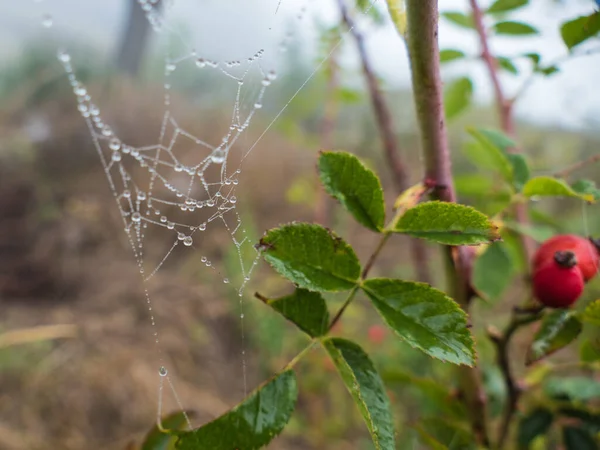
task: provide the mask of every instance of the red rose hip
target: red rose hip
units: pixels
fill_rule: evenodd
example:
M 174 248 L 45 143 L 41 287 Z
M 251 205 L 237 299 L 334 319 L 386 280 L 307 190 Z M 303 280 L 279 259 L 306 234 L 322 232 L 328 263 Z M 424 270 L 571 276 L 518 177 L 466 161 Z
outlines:
M 538 268 L 550 262 L 557 251 L 570 251 L 574 253 L 576 257 L 578 266 L 586 282 L 595 276 L 598 271 L 600 263 L 600 254 L 599 252 L 600 244 L 599 240 L 589 239 L 579 236 L 570 234 L 564 235 L 557 235 L 545 241 L 536 252 L 533 258 L 533 265 L 534 271 Z
M 535 297 L 543 304 L 548 307 L 557 308 L 566 308 L 572 305 L 581 295 L 584 289 L 584 277 L 577 262 L 577 258 L 574 252 L 570 251 L 557 251 L 552 259 L 546 263 L 536 268 L 533 277 L 533 288 Z

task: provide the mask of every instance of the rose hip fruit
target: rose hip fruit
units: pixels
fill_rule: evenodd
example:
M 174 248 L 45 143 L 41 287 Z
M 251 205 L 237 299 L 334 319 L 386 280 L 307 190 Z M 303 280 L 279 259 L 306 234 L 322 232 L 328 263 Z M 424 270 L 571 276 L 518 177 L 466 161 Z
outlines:
M 574 252 L 570 251 L 557 251 L 552 259 L 536 269 L 533 276 L 533 288 L 535 297 L 543 304 L 548 307 L 557 308 L 566 308 L 572 305 L 581 295 L 584 289 L 584 277 L 577 262 L 577 258 Z
M 595 276 L 598 271 L 600 263 L 600 240 L 588 239 L 576 235 L 569 234 L 565 235 L 557 235 L 545 241 L 536 252 L 533 258 L 533 267 L 534 271 L 540 267 L 545 265 L 552 261 L 557 251 L 570 251 L 574 253 L 576 257 L 578 266 L 586 282 Z

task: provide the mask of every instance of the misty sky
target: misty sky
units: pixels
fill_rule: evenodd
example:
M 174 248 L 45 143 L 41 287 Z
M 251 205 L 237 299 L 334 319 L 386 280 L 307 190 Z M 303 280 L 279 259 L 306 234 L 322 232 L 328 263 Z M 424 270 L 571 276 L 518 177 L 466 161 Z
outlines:
M 317 23 L 333 24 L 338 18 L 334 0 L 172 0 L 167 16 L 170 26 L 181 34 L 185 43 L 205 57 L 220 60 L 245 59 L 261 48 L 265 48 L 266 62 L 276 68 L 283 60 L 279 46 L 282 37 L 292 28 L 298 31 L 293 38 L 305 44 L 307 55 L 314 49 Z M 0 2 L 0 38 L 3 43 L 2 55 L 6 64 L 19 52 L 23 43 L 32 36 L 47 34 L 68 46 L 69 39 L 75 39 L 111 52 L 117 43 L 126 13 L 127 0 L 26 0 Z M 563 71 L 550 79 L 537 81 L 518 105 L 517 112 L 524 118 L 554 125 L 581 128 L 598 127 L 600 119 L 600 90 L 597 86 L 600 78 L 600 54 L 578 59 L 561 66 Z M 558 2 L 547 0 L 531 0 L 532 6 L 512 15 L 511 19 L 528 21 L 541 30 L 541 36 L 533 38 L 493 38 L 492 49 L 499 55 L 510 56 L 532 51 L 540 52 L 546 62 L 566 54 L 566 49 L 560 38 L 558 26 L 563 20 L 592 12 L 594 5 L 592 0 L 569 0 Z M 368 46 L 378 73 L 391 86 L 408 86 L 410 78 L 404 45 L 390 24 L 378 29 L 365 22 L 359 22 L 369 37 Z M 440 31 L 441 48 L 458 48 L 475 55 L 478 47 L 475 35 L 442 21 Z M 475 81 L 478 101 L 490 101 L 491 91 L 484 68 L 479 62 L 449 66 L 444 73 L 446 77 L 470 73 Z M 467 0 L 440 0 L 440 10 L 467 10 Z M 505 74 L 503 79 L 509 92 L 521 85 L 523 78 Z M 350 68 L 357 63 L 352 45 L 345 45 L 344 62 Z M 44 14 L 52 16 L 53 26 L 45 30 L 40 26 Z M 167 33 L 153 39 L 155 44 L 172 36 Z M 527 62 L 522 60 L 523 73 L 527 73 Z M 600 39 L 589 46 L 600 46 Z M 490 2 L 481 0 L 483 6 Z

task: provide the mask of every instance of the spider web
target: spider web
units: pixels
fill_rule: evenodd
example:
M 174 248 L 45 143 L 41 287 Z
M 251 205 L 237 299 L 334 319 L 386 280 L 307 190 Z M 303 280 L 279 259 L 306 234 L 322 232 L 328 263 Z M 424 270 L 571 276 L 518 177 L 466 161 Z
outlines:
M 243 282 L 236 289 L 239 299 L 242 347 L 242 368 L 244 396 L 247 392 L 243 291 L 261 256 L 252 244 L 257 241 L 246 234 L 238 209 L 237 191 L 243 162 L 289 105 L 319 70 L 344 39 L 345 34 L 279 111 L 253 142 L 249 143 L 246 135 L 254 119 L 261 111 L 266 92 L 277 79 L 275 70 L 267 68 L 265 49 L 261 48 L 244 59 L 224 61 L 211 60 L 192 48 L 179 30 L 170 26 L 167 18 L 175 0 L 164 1 L 162 14 L 157 8 L 158 0 L 137 0 L 154 31 L 178 42 L 185 49 L 179 54 L 166 56 L 164 64 L 164 112 L 155 143 L 138 147 L 119 135 L 116 125 L 102 111 L 84 83 L 79 79 L 74 69 L 72 56 L 66 49 L 60 49 L 57 54 L 74 92 L 78 110 L 84 120 L 122 219 L 122 223 L 140 273 L 159 359 L 159 386 L 157 420 L 161 420 L 165 380 L 180 410 L 184 411 L 162 354 L 158 327 L 153 311 L 152 300 L 146 285 L 169 259 L 178 248 L 200 249 L 207 233 L 217 229 L 225 229 L 237 251 Z M 172 86 L 179 71 L 218 75 L 233 93 L 228 126 L 219 132 L 220 140 L 204 140 L 179 123 L 172 107 Z M 170 244 L 166 253 L 158 255 L 145 245 L 150 235 L 156 234 Z M 296 20 L 303 20 L 313 0 L 304 0 L 297 3 Z M 201 262 L 225 283 L 229 284 L 211 260 L 202 255 Z M 288 31 L 277 47 L 279 51 L 285 51 L 294 34 Z M 247 246 L 255 252 L 252 261 L 244 261 L 243 250 Z M 274 0 L 273 15 L 279 14 L 285 0 Z M 44 13 L 42 26 L 52 27 L 52 17 Z M 186 416 L 190 429 L 192 424 Z

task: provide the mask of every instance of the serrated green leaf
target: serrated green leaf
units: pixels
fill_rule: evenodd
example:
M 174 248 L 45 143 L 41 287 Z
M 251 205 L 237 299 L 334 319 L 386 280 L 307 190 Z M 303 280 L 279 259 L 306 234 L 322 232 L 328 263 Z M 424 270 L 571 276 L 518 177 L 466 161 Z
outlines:
M 322 152 L 319 158 L 318 166 L 321 180 L 327 192 L 338 200 L 354 217 L 361 224 L 374 231 L 381 231 L 385 221 L 385 207 L 383 193 L 379 178 L 370 170 L 365 167 L 354 155 L 344 152 Z
M 407 210 L 396 224 L 393 231 L 447 245 L 473 245 L 490 242 L 500 239 L 498 232 L 498 228 L 488 217 L 471 207 L 459 204 L 435 201 L 430 201 L 418 205 L 413 208 Z
M 394 428 L 390 402 L 387 396 L 384 384 L 368 356 L 356 343 L 340 338 L 328 338 L 321 342 L 331 357 L 341 377 L 354 400 L 367 426 L 377 450 L 395 450 Z
M 587 305 L 584 311 L 582 318 L 583 320 L 592 324 L 596 326 L 600 326 L 600 300 L 595 300 Z
M 510 254 L 506 249 L 503 243 L 498 242 L 490 245 L 483 254 L 476 259 L 473 268 L 473 283 L 476 290 L 484 295 L 487 300 L 497 300 L 509 285 L 515 273 L 515 266 Z
M 470 78 L 466 77 L 461 77 L 447 84 L 444 89 L 444 103 L 445 115 L 447 119 L 451 119 L 457 116 L 469 107 L 471 103 L 473 94 L 473 84 Z
M 529 2 L 529 0 L 497 0 L 485 11 L 489 14 L 503 13 L 516 10 L 517 9 L 526 6 Z
M 354 287 L 360 275 L 360 264 L 353 249 L 343 240 L 332 232 L 318 225 L 302 223 L 293 223 L 269 230 L 261 240 L 259 244 L 263 256 L 276 271 L 302 288 L 319 291 L 339 291 L 348 290 Z
M 572 197 L 579 198 L 589 202 L 594 201 L 593 196 L 579 193 L 574 190 L 566 183 L 562 180 L 547 176 L 539 176 L 530 179 L 523 188 L 523 194 L 528 197 L 541 196 Z
M 520 192 L 530 177 L 530 173 L 529 166 L 526 159 L 524 155 L 520 154 L 507 154 L 508 159 L 513 167 L 513 184 L 518 193 Z
M 502 133 L 487 129 L 468 128 L 467 130 L 476 140 L 479 145 L 480 150 L 477 157 L 481 164 L 485 164 L 489 167 L 501 173 L 505 180 L 511 182 L 513 178 L 513 167 L 505 150 L 517 145 L 513 141 Z
M 493 25 L 492 29 L 496 34 L 501 35 L 521 36 L 526 35 L 534 35 L 539 34 L 539 31 L 534 27 L 528 24 L 522 22 L 510 21 L 505 21 L 503 22 L 499 22 Z
M 520 420 L 518 429 L 517 440 L 520 449 L 525 450 L 529 449 L 531 442 L 537 437 L 546 433 L 552 424 L 554 417 L 551 411 L 542 407 L 540 407 L 533 410 Z
M 547 380 L 544 389 L 547 395 L 556 398 L 566 398 L 575 401 L 587 401 L 600 399 L 600 382 L 591 378 L 584 376 L 573 376 L 569 377 L 551 378 Z
M 274 299 L 269 299 L 265 302 L 307 334 L 312 337 L 318 337 L 327 333 L 329 321 L 329 314 L 325 300 L 320 293 L 298 288 L 290 295 Z
M 140 450 L 169 450 L 177 438 L 172 433 L 161 431 L 156 424 L 147 434 L 141 446 Z M 178 430 L 187 425 L 187 421 L 186 416 L 191 419 L 196 415 L 193 411 L 184 412 L 180 411 L 169 415 L 161 419 L 161 425 L 163 430 L 172 431 Z
M 298 392 L 295 373 L 291 369 L 278 375 L 256 390 L 241 403 L 220 417 L 197 429 L 187 432 L 177 432 L 178 437 L 176 449 L 181 450 L 256 450 L 266 445 L 281 432 L 289 420 L 295 407 Z
M 454 11 L 449 11 L 443 12 L 440 15 L 452 23 L 459 26 L 463 28 L 471 29 L 475 29 L 474 21 L 472 15 L 467 15 L 463 13 Z
M 565 450 L 598 450 L 600 444 L 590 432 L 581 427 L 571 426 L 563 426 L 563 442 L 565 446 Z
M 590 15 L 579 17 L 573 20 L 568 21 L 562 24 L 560 30 L 563 41 L 569 50 L 576 46 L 597 35 L 600 31 L 600 12 L 595 12 Z
M 587 194 L 593 196 L 594 201 L 600 200 L 600 189 L 598 189 L 595 182 L 591 180 L 584 179 L 580 179 L 572 184 L 571 187 L 573 190 L 580 194 Z
M 497 57 L 496 59 L 500 68 L 513 74 L 518 75 L 519 71 L 517 67 L 515 65 L 510 58 L 504 57 Z
M 582 329 L 582 324 L 574 312 L 569 310 L 560 309 L 550 312 L 543 317 L 541 325 L 533 340 L 527 354 L 526 361 L 527 366 L 563 348 L 575 340 L 579 335 Z
M 381 278 L 376 278 L 364 281 L 362 288 L 371 300 L 385 321 L 394 331 L 401 338 L 413 347 L 418 349 L 435 358 L 457 364 L 473 365 L 475 361 L 475 353 L 473 339 L 467 327 L 466 314 L 453 300 L 440 291 L 424 283 L 413 282 Z
M 465 53 L 459 50 L 453 49 L 444 49 L 440 51 L 440 62 L 443 63 L 449 62 L 464 58 L 465 57 Z

